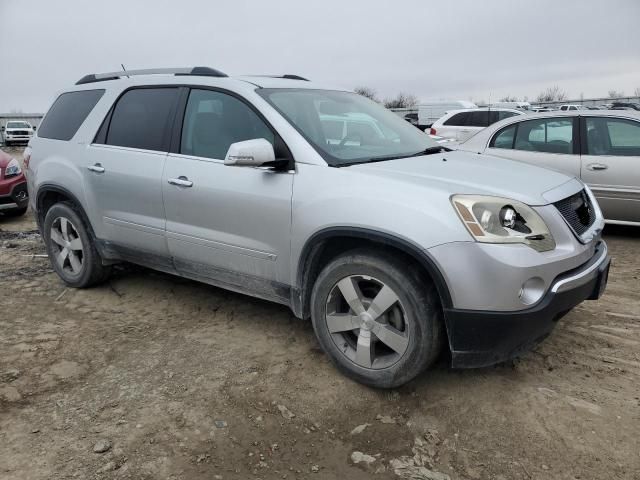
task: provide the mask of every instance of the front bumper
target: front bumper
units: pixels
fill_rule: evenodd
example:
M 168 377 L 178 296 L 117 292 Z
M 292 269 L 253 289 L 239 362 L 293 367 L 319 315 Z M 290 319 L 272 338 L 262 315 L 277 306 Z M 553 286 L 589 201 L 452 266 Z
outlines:
M 0 212 L 7 210 L 19 209 L 27 206 L 29 199 L 27 184 L 26 180 L 22 174 L 14 181 L 12 179 L 10 182 L 0 181 Z
M 601 241 L 596 247 L 593 257 L 585 264 L 557 277 L 540 301 L 533 306 L 524 310 L 512 311 L 486 311 L 445 308 L 445 316 L 452 358 L 452 367 L 467 368 L 489 366 L 516 357 L 540 342 L 552 331 L 559 319 L 584 300 L 598 299 L 603 293 L 607 283 L 610 260 L 605 242 Z
M 5 135 L 4 138 L 4 143 L 7 144 L 15 144 L 22 143 L 26 144 L 31 140 L 32 136 L 22 135 Z

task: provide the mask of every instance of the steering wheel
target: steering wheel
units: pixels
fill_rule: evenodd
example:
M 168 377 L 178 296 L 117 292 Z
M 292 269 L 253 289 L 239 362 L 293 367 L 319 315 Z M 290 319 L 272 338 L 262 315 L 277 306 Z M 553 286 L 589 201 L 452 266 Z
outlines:
M 357 138 L 362 144 L 362 137 L 361 135 L 356 133 L 357 134 L 351 134 L 344 137 L 341 141 L 339 145 L 340 147 L 344 147 L 347 141 L 356 139 Z

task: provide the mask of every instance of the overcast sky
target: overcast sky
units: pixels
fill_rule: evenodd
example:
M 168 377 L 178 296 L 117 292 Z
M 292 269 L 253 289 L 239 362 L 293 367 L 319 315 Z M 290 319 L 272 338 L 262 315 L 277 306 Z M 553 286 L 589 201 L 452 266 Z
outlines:
M 352 88 L 359 85 L 372 86 L 382 98 L 402 91 L 415 94 L 422 100 L 437 98 L 491 100 L 507 95 L 535 97 L 544 88 L 558 84 L 571 98 L 605 96 L 611 88 L 631 95 L 640 85 L 640 0 L 483 0 L 305 0 L 0 0 L 0 111 L 42 112 L 48 108 L 56 93 L 88 73 L 118 70 L 123 62 L 128 69 L 141 68 L 203 65 L 215 67 L 229 74 L 262 73 L 270 74 L 295 73 L 318 81 Z

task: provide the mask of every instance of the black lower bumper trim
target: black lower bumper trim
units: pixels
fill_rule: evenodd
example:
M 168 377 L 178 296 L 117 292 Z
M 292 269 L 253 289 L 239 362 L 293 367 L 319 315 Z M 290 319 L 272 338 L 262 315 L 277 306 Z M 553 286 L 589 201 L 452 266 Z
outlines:
M 444 309 L 452 357 L 452 366 L 458 368 L 472 368 L 488 366 L 516 357 L 529 350 L 549 335 L 559 319 L 584 300 L 600 298 L 606 286 L 610 261 L 608 256 L 598 269 L 597 275 L 588 282 L 572 289 L 556 293 L 548 292 L 538 304 L 528 309 L 514 312 Z

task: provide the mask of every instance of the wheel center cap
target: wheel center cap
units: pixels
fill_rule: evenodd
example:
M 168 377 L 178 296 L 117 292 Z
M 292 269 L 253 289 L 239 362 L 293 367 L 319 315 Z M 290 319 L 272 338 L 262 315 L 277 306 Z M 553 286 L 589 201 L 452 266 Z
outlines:
M 363 312 L 363 313 L 359 315 L 361 323 L 361 328 L 368 331 L 372 330 L 375 322 L 370 314 L 366 312 Z

